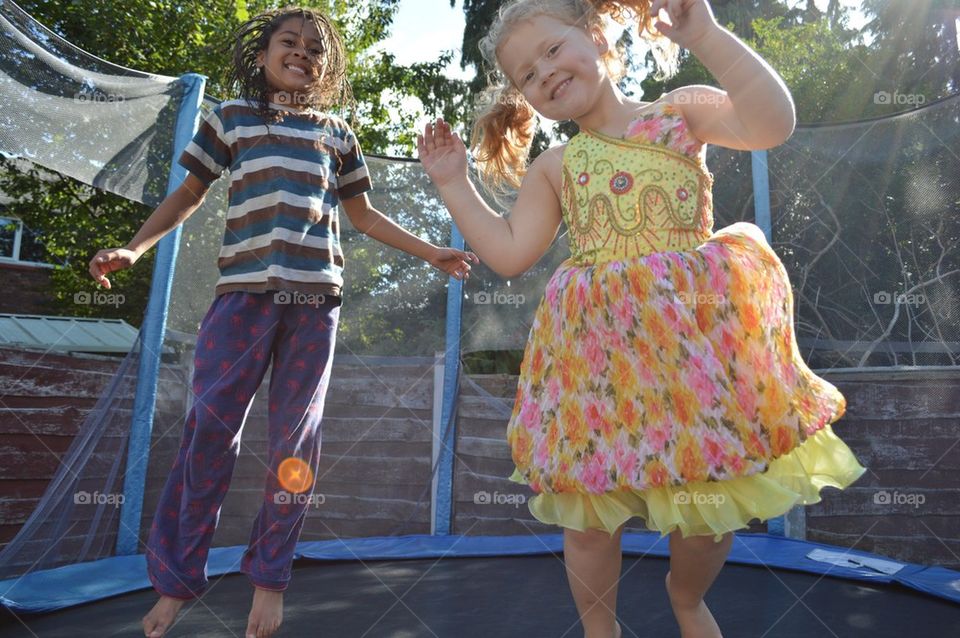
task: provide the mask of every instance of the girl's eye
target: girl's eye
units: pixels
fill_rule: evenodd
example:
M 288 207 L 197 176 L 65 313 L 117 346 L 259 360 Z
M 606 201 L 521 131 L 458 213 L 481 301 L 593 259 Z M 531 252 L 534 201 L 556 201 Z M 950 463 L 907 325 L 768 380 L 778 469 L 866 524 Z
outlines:
M 558 44 L 553 46 L 548 50 L 548 56 L 551 56 L 555 54 L 560 47 L 560 45 Z
M 310 52 L 312 55 L 319 56 L 322 54 L 322 51 L 318 49 L 311 49 Z

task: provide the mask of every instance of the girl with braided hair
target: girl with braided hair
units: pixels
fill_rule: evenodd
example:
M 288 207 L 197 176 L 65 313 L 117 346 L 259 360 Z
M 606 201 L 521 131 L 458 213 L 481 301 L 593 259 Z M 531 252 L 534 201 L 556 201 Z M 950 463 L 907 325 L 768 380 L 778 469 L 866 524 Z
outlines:
M 384 243 L 421 258 L 452 277 L 466 279 L 475 254 L 433 246 L 396 225 L 369 203 L 370 177 L 355 134 L 345 120 L 325 110 L 350 101 L 343 42 L 329 18 L 316 10 L 291 7 L 260 14 L 241 27 L 236 37 L 233 75 L 241 97 L 221 103 L 208 115 L 179 161 L 189 172 L 183 184 L 160 204 L 126 248 L 100 250 L 90 263 L 90 274 L 109 289 L 108 273 L 132 266 L 144 252 L 197 209 L 211 184 L 227 169 L 231 176 L 226 226 L 218 263 L 220 273 L 214 300 L 199 328 L 192 385 L 194 403 L 186 419 L 180 448 L 158 504 L 146 549 L 148 576 L 161 598 L 142 621 L 147 638 L 162 637 L 173 624 L 184 601 L 200 598 L 207 589 L 207 556 L 238 454 L 244 419 L 269 365 L 273 364 L 269 392 L 267 479 L 261 504 L 240 566 L 255 588 L 245 638 L 273 636 L 281 624 L 283 592 L 290 581 L 292 560 L 314 488 L 320 453 L 321 420 L 329 382 L 342 296 L 344 260 L 339 237 L 338 205 L 356 229 Z

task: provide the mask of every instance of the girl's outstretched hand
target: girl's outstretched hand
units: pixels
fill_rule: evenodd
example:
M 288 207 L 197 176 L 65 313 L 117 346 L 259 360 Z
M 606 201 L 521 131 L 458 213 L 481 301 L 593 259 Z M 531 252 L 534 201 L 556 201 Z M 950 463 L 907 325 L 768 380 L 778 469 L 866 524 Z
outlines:
M 471 268 L 470 261 L 479 264 L 479 258 L 472 252 L 459 250 L 452 248 L 441 247 L 436 249 L 435 253 L 429 258 L 429 263 L 433 266 L 453 277 L 462 281 L 469 278 Z
M 650 7 L 650 15 L 656 18 L 655 26 L 657 30 L 672 41 L 687 49 L 693 49 L 700 40 L 713 29 L 719 27 L 707 0 L 654 0 Z M 669 20 L 668 24 L 659 19 L 660 10 L 664 10 Z
M 441 187 L 460 177 L 466 177 L 467 166 L 466 149 L 463 142 L 456 133 L 451 131 L 449 124 L 439 117 L 435 123 L 429 123 L 425 126 L 423 134 L 418 134 L 417 139 L 418 154 L 425 171 L 436 186 Z
M 124 248 L 116 248 L 114 249 L 104 249 L 99 251 L 91 260 L 89 266 L 89 272 L 96 282 L 108 289 L 112 287 L 105 274 L 127 268 L 133 265 L 139 257 L 134 251 Z

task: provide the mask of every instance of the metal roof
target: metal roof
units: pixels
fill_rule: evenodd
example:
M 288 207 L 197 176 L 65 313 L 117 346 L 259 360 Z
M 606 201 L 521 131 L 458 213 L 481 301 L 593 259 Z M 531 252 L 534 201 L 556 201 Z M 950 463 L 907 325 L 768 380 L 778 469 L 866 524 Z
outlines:
M 123 320 L 115 319 L 66 317 L 35 315 L 8 314 L 0 313 L 0 347 L 17 347 L 39 349 L 47 351 L 70 352 L 128 353 L 133 347 L 137 338 L 138 330 Z

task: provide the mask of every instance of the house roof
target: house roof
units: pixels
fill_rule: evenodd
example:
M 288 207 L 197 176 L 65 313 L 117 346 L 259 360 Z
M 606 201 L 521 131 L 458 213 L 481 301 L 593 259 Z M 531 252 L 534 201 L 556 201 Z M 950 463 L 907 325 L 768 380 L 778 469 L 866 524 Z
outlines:
M 0 313 L 0 347 L 16 347 L 37 349 L 56 352 L 78 352 L 127 353 L 134 347 L 139 330 L 122 320 L 116 319 L 65 317 L 39 315 L 7 314 Z

